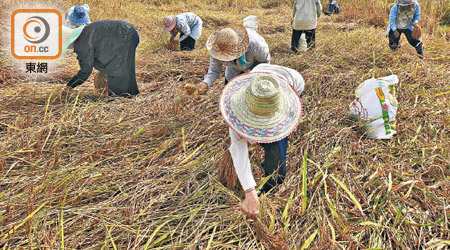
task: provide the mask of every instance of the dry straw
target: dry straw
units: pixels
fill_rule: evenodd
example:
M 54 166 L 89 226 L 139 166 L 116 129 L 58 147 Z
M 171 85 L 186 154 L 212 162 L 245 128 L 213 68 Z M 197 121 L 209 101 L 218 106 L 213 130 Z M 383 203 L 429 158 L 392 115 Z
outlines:
M 97 72 L 94 77 L 94 86 L 95 88 L 101 96 L 105 96 L 108 95 L 109 88 L 108 85 L 108 80 L 107 75 L 101 72 Z
M 233 190 L 242 192 L 242 189 L 239 182 L 234 166 L 232 159 L 231 154 L 228 150 L 224 150 L 223 154 L 222 152 L 222 157 L 219 164 L 217 172 L 217 177 L 218 179 L 224 186 Z
M 180 49 L 180 42 L 179 44 L 178 40 L 172 39 L 170 39 L 168 45 L 168 49 L 172 51 L 179 51 Z
M 136 25 L 141 35 L 136 64 L 141 95 L 133 99 L 119 98 L 112 100 L 100 98 L 93 87 L 92 78 L 69 94 L 59 90 L 79 69 L 75 56 L 70 56 L 53 75 L 25 79 L 11 61 L 9 51 L 0 50 L 0 244 L 2 249 L 145 249 L 240 249 L 270 249 L 264 240 L 270 233 L 256 234 L 256 226 L 245 220 L 238 208 L 243 196 L 219 183 L 217 173 L 223 150 L 229 146 L 228 129 L 218 110 L 218 102 L 223 85 L 223 77 L 198 101 L 185 94 L 184 83 L 200 83 L 209 65 L 208 51 L 203 48 L 187 53 L 166 51 L 166 36 L 160 36 L 162 16 L 195 5 L 201 6 L 196 12 L 209 24 L 241 21 L 250 11 L 259 17 L 261 31 L 271 48 L 272 62 L 299 70 L 307 83 L 303 95 L 305 115 L 299 127 L 289 138 L 287 175 L 284 183 L 260 199 L 262 222 L 273 235 L 282 237 L 289 249 L 370 249 L 445 249 L 449 247 L 450 229 L 450 137 L 449 67 L 450 45 L 443 35 L 431 31 L 446 2 L 439 0 L 421 0 L 426 60 L 418 59 L 414 48 L 405 46 L 393 53 L 389 50 L 385 36 L 385 23 L 391 1 L 359 1 L 341 0 L 343 11 L 340 16 L 321 17 L 318 28 L 318 41 L 314 52 L 295 56 L 286 52 L 290 42 L 289 19 L 292 11 L 291 4 L 269 9 L 249 8 L 253 1 L 221 1 L 219 6 L 198 0 L 167 5 L 167 1 L 115 1 L 97 0 L 91 16 L 94 20 L 121 19 Z M 368 140 L 363 133 L 352 130 L 353 124 L 345 124 L 355 88 L 365 79 L 392 74 L 397 74 L 401 80 L 398 90 L 398 135 L 390 141 Z M 252 167 L 257 165 L 263 158 L 260 148 L 250 145 Z M 204 45 L 208 35 L 216 31 L 216 25 L 205 25 L 205 34 L 198 43 Z M 0 1 L 1 11 L 7 10 L 18 1 Z M 260 185 L 264 174 L 259 168 L 253 167 L 256 180 Z M 381 26 L 370 26 L 376 12 Z M 59 1 L 67 8 L 77 1 Z M 8 37 L 6 28 L 0 30 L 2 37 Z M 9 19 L 10 13 L 3 12 L 2 17 Z
M 254 220 L 254 226 L 256 234 L 258 239 L 262 242 L 266 249 L 283 250 L 288 250 L 290 249 L 282 237 L 273 235 L 269 230 L 263 223 L 258 220 Z

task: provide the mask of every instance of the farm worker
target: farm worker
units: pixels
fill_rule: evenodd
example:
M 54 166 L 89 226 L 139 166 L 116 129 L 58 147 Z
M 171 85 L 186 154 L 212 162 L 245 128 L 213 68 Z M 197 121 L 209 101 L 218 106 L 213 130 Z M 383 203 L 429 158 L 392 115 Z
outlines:
M 404 33 L 410 45 L 413 46 L 420 57 L 424 56 L 422 40 L 413 38 L 413 31 L 417 26 L 419 21 L 421 17 L 421 12 L 419 3 L 415 0 L 398 0 L 391 9 L 389 17 L 389 23 L 386 35 L 389 39 L 389 46 L 393 51 L 400 47 L 400 35 Z
M 270 56 L 269 47 L 264 38 L 255 31 L 256 30 L 245 28 L 240 25 L 230 25 L 210 35 L 207 41 L 206 46 L 210 54 L 210 62 L 209 69 L 199 89 L 199 93 L 204 93 L 216 80 L 222 72 L 222 65 L 226 65 L 225 76 L 225 85 L 235 76 L 248 72 L 261 63 L 270 63 Z
M 257 143 L 264 148 L 265 156 L 262 166 L 266 176 L 273 175 L 263 186 L 260 192 L 269 192 L 273 187 L 282 183 L 286 175 L 286 153 L 288 145 L 288 136 L 297 128 L 302 116 L 302 105 L 300 95 L 304 88 L 304 81 L 300 73 L 292 69 L 280 66 L 267 64 L 260 64 L 249 73 L 235 77 L 224 87 L 220 102 L 220 108 L 222 115 L 229 126 L 231 145 L 229 149 L 237 176 L 245 193 L 245 199 L 241 206 L 241 210 L 250 217 L 255 218 L 258 214 L 259 204 L 255 181 L 252 174 L 248 150 L 248 142 Z
M 127 97 L 139 94 L 139 92 L 136 80 L 135 69 L 135 55 L 136 49 L 139 43 L 139 36 L 135 28 L 130 24 L 123 21 L 113 20 L 104 20 L 85 25 L 73 30 L 69 30 L 66 34 L 70 38 L 69 42 L 64 34 L 63 36 L 63 45 L 74 42 L 74 52 L 78 55 L 77 58 L 79 62 L 80 68 L 77 74 L 69 82 L 67 86 L 73 88 L 84 83 L 92 73 L 93 67 L 107 76 L 109 95 L 115 95 Z
M 176 16 L 172 15 L 164 17 L 163 22 L 163 31 L 171 33 L 171 39 L 175 39 L 177 33 L 180 33 L 180 37 L 178 40 L 180 44 L 180 50 L 193 50 L 195 46 L 196 41 L 200 38 L 202 31 L 202 25 L 203 23 L 200 17 L 191 12 L 183 13 Z
M 82 4 L 84 5 L 80 5 L 71 7 L 66 15 L 66 22 L 65 26 L 69 27 L 73 29 L 77 28 L 84 25 L 88 25 L 91 21 L 89 14 L 90 10 L 90 8 L 88 4 Z
M 337 14 L 341 13 L 340 12 L 340 6 L 338 4 L 337 0 L 329 0 L 328 10 L 326 11 L 325 12 L 326 15 L 330 15 L 334 13 Z
M 297 54 L 299 47 L 299 41 L 302 33 L 305 33 L 307 44 L 308 49 L 315 48 L 315 35 L 317 24 L 318 17 L 320 17 L 322 10 L 322 6 L 319 0 L 296 0 L 294 4 L 293 13 L 294 20 L 293 21 L 293 30 L 291 44 L 291 50 Z

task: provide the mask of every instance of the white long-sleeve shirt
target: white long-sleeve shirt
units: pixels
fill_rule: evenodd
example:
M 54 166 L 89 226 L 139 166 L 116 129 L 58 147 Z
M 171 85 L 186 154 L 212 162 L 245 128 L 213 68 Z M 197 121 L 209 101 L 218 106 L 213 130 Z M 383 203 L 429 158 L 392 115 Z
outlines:
M 293 29 L 298 30 L 309 30 L 316 29 L 318 17 L 320 17 L 322 10 L 322 6 L 319 0 L 296 0 L 294 4 L 293 13 L 294 17 L 293 24 Z
M 270 54 L 269 47 L 264 38 L 260 35 L 254 30 L 246 28 L 249 38 L 249 46 L 247 52 L 245 53 L 246 61 L 244 65 L 242 66 L 237 63 L 236 60 L 226 62 L 210 57 L 210 63 L 208 72 L 205 76 L 204 81 L 202 81 L 209 85 L 215 82 L 220 75 L 222 71 L 222 65 L 226 65 L 225 78 L 229 80 L 238 75 L 242 72 L 247 72 L 251 70 L 257 62 L 262 63 L 270 63 Z
M 231 141 L 231 145 L 229 149 L 232 157 L 234 167 L 236 171 L 239 180 L 244 190 L 247 190 L 251 188 L 257 186 L 255 181 L 251 170 L 251 166 L 249 158 L 248 145 L 248 141 L 241 137 L 234 131 L 229 127 L 229 132 Z M 277 75 L 283 78 L 291 84 L 300 96 L 303 91 L 305 83 L 303 78 L 299 72 L 293 69 L 281 66 L 276 65 L 264 64 L 259 64 L 250 72 L 263 72 L 272 73 Z

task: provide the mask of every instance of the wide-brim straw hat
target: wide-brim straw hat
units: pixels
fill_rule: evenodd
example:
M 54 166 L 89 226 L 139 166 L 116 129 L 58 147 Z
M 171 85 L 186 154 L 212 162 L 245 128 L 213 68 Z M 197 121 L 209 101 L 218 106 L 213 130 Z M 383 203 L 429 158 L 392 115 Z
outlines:
M 221 61 L 231 61 L 240 57 L 245 54 L 248 48 L 249 44 L 249 38 L 246 30 L 243 26 L 237 25 L 230 25 L 210 35 L 207 41 L 206 46 L 212 57 Z
M 232 129 L 243 138 L 251 142 L 264 143 L 269 143 L 278 141 L 283 139 L 290 135 L 296 128 L 300 122 L 302 115 L 302 105 L 301 100 L 298 94 L 288 82 L 276 74 L 261 72 L 251 72 L 233 78 L 224 88 L 220 101 L 220 110 L 225 120 Z
M 166 32 L 170 32 L 176 26 L 177 18 L 175 15 L 171 15 L 169 16 L 165 16 L 163 20 L 163 31 Z

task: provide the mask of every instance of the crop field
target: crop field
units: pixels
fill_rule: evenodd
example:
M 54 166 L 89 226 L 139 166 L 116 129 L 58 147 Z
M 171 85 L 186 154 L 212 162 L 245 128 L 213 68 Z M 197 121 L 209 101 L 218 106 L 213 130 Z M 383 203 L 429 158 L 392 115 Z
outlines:
M 450 249 L 450 28 L 450 0 L 421 0 L 425 59 L 420 59 L 403 35 L 401 49 L 394 52 L 389 49 L 385 33 L 392 0 L 341 0 L 341 15 L 321 16 L 318 24 L 316 50 L 293 54 L 289 52 L 292 29 L 292 1 L 280 0 L 147 0 L 127 1 L 87 0 L 92 20 L 119 19 L 134 24 L 142 39 L 137 51 L 136 69 L 140 95 L 132 99 L 120 98 L 112 99 L 99 96 L 94 88 L 93 77 L 69 93 L 62 92 L 61 87 L 80 69 L 75 54 L 70 51 L 49 73 L 32 78 L 23 73 L 13 60 L 9 49 L 10 15 L 15 8 L 33 5 L 52 6 L 63 11 L 82 2 L 73 0 L 40 1 L 4 0 L 0 4 L 0 152 L 0 249 L 308 249 Z M 223 75 L 204 96 L 189 96 L 183 87 L 187 83 L 199 84 L 208 69 L 210 56 L 205 46 L 208 35 L 229 24 L 240 24 L 247 15 L 258 15 L 259 32 L 269 44 L 273 64 L 287 66 L 300 71 L 306 83 L 303 99 L 303 118 L 299 127 L 289 138 L 286 182 L 260 197 L 260 214 L 256 222 L 246 218 L 238 208 L 244 196 L 241 190 L 228 188 L 219 181 L 217 173 L 223 154 L 229 146 L 228 128 L 220 113 L 218 103 L 224 80 Z M 397 98 L 399 102 L 397 117 L 398 134 L 390 140 L 371 140 L 355 122 L 349 120 L 349 105 L 354 99 L 354 89 L 366 79 L 391 75 L 398 74 Z M 162 32 L 161 24 L 164 15 L 195 12 L 204 20 L 204 31 L 193 52 L 167 51 L 169 35 Z M 264 171 L 260 168 L 264 152 L 261 146 L 250 145 L 252 169 L 259 186 L 264 182 Z M 329 2 L 322 0 L 324 11 Z

